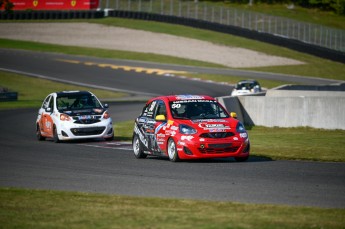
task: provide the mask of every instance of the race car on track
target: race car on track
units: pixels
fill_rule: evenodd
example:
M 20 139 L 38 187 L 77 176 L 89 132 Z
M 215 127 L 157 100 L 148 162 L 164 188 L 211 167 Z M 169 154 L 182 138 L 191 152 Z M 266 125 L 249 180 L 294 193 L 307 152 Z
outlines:
M 231 95 L 232 96 L 245 95 L 258 93 L 262 91 L 261 87 L 258 81 L 254 80 L 240 80 L 236 85 L 236 87 L 232 90 Z
M 107 103 L 103 106 L 96 96 L 90 92 L 86 91 L 63 91 L 61 92 L 55 92 L 48 95 L 44 100 L 40 109 L 39 110 L 36 122 L 36 134 L 38 140 L 44 140 L 47 138 L 52 138 L 56 143 L 65 140 L 96 138 L 102 138 L 108 140 L 112 140 L 114 137 L 114 132 L 112 124 L 112 120 L 107 110 L 108 106 Z
M 145 158 L 149 155 L 164 156 L 175 162 L 181 159 L 220 158 L 233 157 L 238 161 L 244 161 L 248 159 L 250 151 L 250 144 L 248 136 L 244 126 L 240 121 L 233 117 L 213 98 L 208 96 L 192 95 L 172 95 L 157 97 L 149 100 L 144 107 L 140 115 L 135 121 L 132 142 L 134 154 L 136 158 Z

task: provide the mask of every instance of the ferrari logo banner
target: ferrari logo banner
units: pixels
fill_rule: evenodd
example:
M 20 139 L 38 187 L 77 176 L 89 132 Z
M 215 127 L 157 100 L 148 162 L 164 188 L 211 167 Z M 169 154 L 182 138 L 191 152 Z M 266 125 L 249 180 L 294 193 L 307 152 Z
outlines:
M 26 10 L 30 9 L 35 10 L 82 10 L 97 9 L 99 4 L 99 0 L 11 0 L 11 1 L 14 5 L 13 11 L 14 10 Z

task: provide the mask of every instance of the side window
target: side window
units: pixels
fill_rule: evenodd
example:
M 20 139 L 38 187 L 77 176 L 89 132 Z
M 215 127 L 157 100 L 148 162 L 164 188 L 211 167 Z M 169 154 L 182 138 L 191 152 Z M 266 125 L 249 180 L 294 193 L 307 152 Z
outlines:
M 164 115 L 165 117 L 167 116 L 167 112 L 165 104 L 163 101 L 158 101 L 157 110 L 155 116 L 156 117 L 158 115 Z
M 44 109 L 48 107 L 49 105 L 49 100 L 51 97 L 52 96 L 47 96 L 42 105 L 42 109 L 43 107 Z
M 52 96 L 49 103 L 49 109 L 50 107 L 52 112 L 54 109 L 54 97 Z
M 150 118 L 153 118 L 154 116 L 155 109 L 156 107 L 157 101 L 154 101 L 144 107 L 142 114 L 142 116 Z

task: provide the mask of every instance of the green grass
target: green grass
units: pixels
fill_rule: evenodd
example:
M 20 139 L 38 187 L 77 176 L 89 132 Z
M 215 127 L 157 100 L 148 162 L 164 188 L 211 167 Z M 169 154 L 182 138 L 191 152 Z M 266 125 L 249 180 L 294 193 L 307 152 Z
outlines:
M 339 29 L 345 29 L 345 16 L 341 15 L 338 15 L 333 12 L 329 11 L 323 11 L 319 9 L 314 8 L 305 8 L 295 5 L 295 8 L 291 10 L 287 8 L 287 4 L 266 4 L 262 3 L 254 4 L 250 7 L 248 4 L 244 4 L 218 3 L 222 6 L 246 10 L 267 14 L 274 16 L 289 18 L 295 20 L 300 21 L 327 26 Z
M 45 97 L 49 94 L 56 91 L 79 90 L 85 90 L 93 92 L 101 101 L 105 101 L 114 99 L 126 96 L 126 94 L 117 92 L 108 91 L 85 87 L 78 86 L 55 82 L 48 80 L 31 77 L 24 76 L 17 74 L 5 72 L 0 71 L 0 87 L 6 88 L 10 91 L 18 92 L 18 101 L 2 102 L 0 104 L 0 109 L 4 109 L 13 108 L 11 109 L 19 108 L 40 107 Z
M 257 156 L 262 156 L 271 158 L 276 160 L 280 159 L 295 160 L 331 161 L 341 162 L 345 162 L 345 130 L 327 130 L 304 127 L 296 128 L 277 128 L 279 127 L 272 128 L 256 126 L 249 128 L 248 132 L 251 142 L 251 154 Z
M 223 202 L 201 201 L 177 199 L 145 198 L 87 193 L 53 191 L 31 190 L 8 188 L 0 188 L 0 223 L 2 228 L 99 228 L 175 228 L 260 228 L 270 229 L 277 228 L 281 229 L 298 228 L 344 228 L 345 222 L 345 209 L 327 209 L 308 207 L 297 207 L 270 205 L 246 204 Z
M 118 122 L 114 124 L 115 134 L 115 140 L 124 141 L 131 141 L 132 139 L 133 130 L 134 126 L 134 120 L 128 120 L 130 121 Z

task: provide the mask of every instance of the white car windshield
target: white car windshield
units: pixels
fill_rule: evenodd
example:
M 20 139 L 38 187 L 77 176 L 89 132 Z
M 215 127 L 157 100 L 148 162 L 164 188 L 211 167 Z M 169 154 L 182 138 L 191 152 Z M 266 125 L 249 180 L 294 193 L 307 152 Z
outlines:
M 82 95 L 74 94 L 76 95 L 71 95 L 61 96 L 57 97 L 56 102 L 57 100 L 57 108 L 59 111 L 72 110 L 88 109 L 97 108 L 102 108 L 101 104 L 100 103 L 94 96 L 90 95 L 80 94 Z
M 211 100 L 180 100 L 176 101 L 170 102 L 170 106 L 171 112 L 173 117 L 177 119 L 209 119 L 224 118 L 228 118 L 229 116 L 227 112 L 216 102 Z

